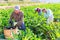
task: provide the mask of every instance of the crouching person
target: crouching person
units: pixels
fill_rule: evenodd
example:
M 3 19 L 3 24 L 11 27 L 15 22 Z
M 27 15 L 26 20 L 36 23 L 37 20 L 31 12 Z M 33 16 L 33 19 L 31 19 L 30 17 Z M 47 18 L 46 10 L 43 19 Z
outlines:
M 27 27 L 25 27 L 23 19 L 24 17 L 23 13 L 20 11 L 20 6 L 15 6 L 15 8 L 13 9 L 15 9 L 12 13 L 10 17 L 10 23 L 11 23 L 14 25 L 12 26 L 16 28 L 17 26 L 19 30 L 24 30 L 24 33 L 26 28 Z M 13 24 L 12 22 L 13 20 Z
M 47 20 L 47 24 L 48 24 L 52 23 L 54 18 L 53 13 L 51 10 L 52 9 L 42 9 L 43 14 L 44 12 L 44 16 Z
M 37 11 L 38 15 L 40 15 L 42 14 L 42 10 L 39 8 L 35 8 L 35 14 Z

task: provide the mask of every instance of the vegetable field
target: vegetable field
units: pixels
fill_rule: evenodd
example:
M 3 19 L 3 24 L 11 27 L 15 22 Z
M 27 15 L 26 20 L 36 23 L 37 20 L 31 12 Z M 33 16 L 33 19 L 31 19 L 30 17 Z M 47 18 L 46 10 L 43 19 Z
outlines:
M 21 30 L 20 29 L 21 33 L 21 36 L 14 35 L 15 39 L 14 40 L 17 38 L 19 40 L 22 39 L 20 40 L 60 40 L 59 37 L 60 39 L 60 4 L 42 4 L 44 5 L 33 6 L 29 6 L 23 7 L 22 5 L 21 10 L 23 11 L 24 15 L 24 21 L 26 28 L 26 35 L 24 37 L 24 32 Z M 5 37 L 3 35 L 3 31 L 5 26 L 9 26 L 9 23 L 8 23 L 10 16 L 14 9 L 12 8 L 8 9 L 0 9 L 0 38 Z M 38 15 L 38 13 L 35 13 L 34 9 L 37 7 L 42 8 L 52 9 L 51 10 L 53 11 L 54 17 L 54 22 L 48 25 L 46 23 L 46 19 L 44 18 L 44 14 L 42 12 L 42 15 Z M 8 40 L 11 40 L 11 38 L 8 38 Z M 20 39 L 19 39 L 19 38 L 20 38 Z

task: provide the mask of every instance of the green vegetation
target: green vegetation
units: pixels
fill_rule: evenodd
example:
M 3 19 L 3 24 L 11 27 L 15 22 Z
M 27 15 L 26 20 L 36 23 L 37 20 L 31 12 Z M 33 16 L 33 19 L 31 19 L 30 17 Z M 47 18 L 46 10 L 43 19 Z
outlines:
M 59 13 L 60 15 L 60 6 L 59 8 L 60 4 L 43 4 L 45 5 L 32 6 L 25 7 L 21 7 L 21 9 L 24 13 L 24 20 L 26 28 L 26 35 L 24 37 L 24 34 L 20 34 L 23 35 L 19 37 L 16 35 L 13 36 L 18 39 L 21 38 L 23 39 L 21 40 L 44 40 L 42 39 L 49 40 L 47 39 L 52 40 L 54 40 L 58 38 L 60 38 L 60 22 L 53 22 L 52 24 L 48 25 L 46 24 L 46 20 L 43 15 L 43 13 L 41 16 L 37 14 L 39 13 L 35 13 L 34 10 L 36 7 L 43 8 L 48 8 L 46 9 L 50 8 L 53 12 L 54 16 L 56 19 L 59 18 L 60 18 Z M 3 32 L 3 29 L 4 27 L 9 25 L 8 22 L 11 14 L 13 10 L 12 8 L 10 9 L 1 9 L 0 12 L 0 34 L 4 33 Z M 21 33 L 23 33 L 22 30 Z M 10 40 L 10 39 L 9 38 L 9 40 Z

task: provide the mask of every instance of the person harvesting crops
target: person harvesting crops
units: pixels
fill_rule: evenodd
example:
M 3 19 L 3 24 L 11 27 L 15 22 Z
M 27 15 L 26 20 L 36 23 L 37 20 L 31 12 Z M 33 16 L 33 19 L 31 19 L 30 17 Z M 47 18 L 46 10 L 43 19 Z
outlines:
M 15 9 L 12 13 L 10 17 L 10 19 L 9 23 L 11 23 L 15 26 L 13 27 L 18 27 L 19 30 L 25 30 L 26 29 L 24 24 L 23 17 L 24 19 L 23 12 L 20 11 L 20 6 L 15 6 L 15 8 L 13 9 Z
M 42 14 L 42 10 L 39 8 L 35 8 L 35 14 L 37 12 L 40 16 Z
M 51 24 L 49 23 L 53 22 L 54 16 L 53 15 L 53 11 L 52 13 L 51 9 L 44 9 L 46 8 L 42 9 L 42 11 L 44 14 L 44 16 L 47 20 L 47 24 Z

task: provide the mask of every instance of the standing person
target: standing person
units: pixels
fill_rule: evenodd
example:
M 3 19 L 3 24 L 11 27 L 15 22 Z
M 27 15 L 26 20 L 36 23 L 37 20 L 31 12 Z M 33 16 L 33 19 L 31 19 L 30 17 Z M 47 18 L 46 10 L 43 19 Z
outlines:
M 44 16 L 47 20 L 47 24 L 51 24 L 49 23 L 53 22 L 54 16 L 53 17 L 53 12 L 49 9 L 42 9 L 42 11 L 44 14 Z
M 42 14 L 42 10 L 39 8 L 35 8 L 35 14 L 37 11 L 40 16 Z
M 15 9 L 12 13 L 10 17 L 10 19 L 9 23 L 13 23 L 11 24 L 15 23 L 14 24 L 13 28 L 15 26 L 16 28 L 17 26 L 19 30 L 24 30 L 25 32 L 26 27 L 25 27 L 23 19 L 24 17 L 23 12 L 20 11 L 20 6 L 15 6 L 15 8 L 13 9 Z M 14 20 L 14 21 L 13 22 L 13 20 Z

